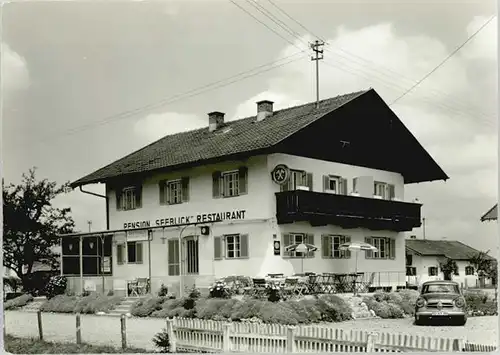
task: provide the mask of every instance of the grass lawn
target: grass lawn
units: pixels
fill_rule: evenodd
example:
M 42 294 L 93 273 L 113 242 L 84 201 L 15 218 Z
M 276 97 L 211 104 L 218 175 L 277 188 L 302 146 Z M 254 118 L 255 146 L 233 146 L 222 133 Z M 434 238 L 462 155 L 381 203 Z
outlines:
M 84 344 L 80 345 L 67 343 L 55 343 L 26 338 L 17 338 L 7 335 L 4 340 L 4 347 L 6 352 L 18 354 L 66 354 L 87 353 L 91 354 L 104 353 L 148 353 L 147 350 L 131 348 L 124 350 L 108 346 L 99 346 Z

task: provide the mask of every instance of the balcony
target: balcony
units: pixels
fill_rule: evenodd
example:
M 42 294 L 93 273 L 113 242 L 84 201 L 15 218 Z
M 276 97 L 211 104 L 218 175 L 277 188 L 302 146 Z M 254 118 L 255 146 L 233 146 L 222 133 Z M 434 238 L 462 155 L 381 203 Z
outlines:
M 277 218 L 278 224 L 282 224 L 305 221 L 314 226 L 329 225 L 336 225 L 346 228 L 365 228 L 373 230 L 410 231 L 414 228 L 421 227 L 421 204 L 368 198 L 307 191 L 296 190 L 276 193 Z

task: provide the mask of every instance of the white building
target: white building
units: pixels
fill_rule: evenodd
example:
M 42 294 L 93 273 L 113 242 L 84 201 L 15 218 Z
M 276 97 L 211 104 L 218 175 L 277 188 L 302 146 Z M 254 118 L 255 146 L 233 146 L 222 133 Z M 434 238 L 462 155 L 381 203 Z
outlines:
M 153 293 L 163 284 L 174 290 L 192 285 L 207 287 L 216 278 L 231 275 L 261 276 L 271 273 L 329 272 L 347 273 L 355 270 L 355 255 L 338 251 L 338 245 L 345 241 L 367 241 L 379 248 L 379 252 L 359 256 L 358 270 L 381 285 L 405 286 L 405 232 L 420 226 L 420 203 L 404 202 L 404 184 L 447 179 L 448 177 L 374 90 L 370 89 L 321 101 L 318 109 L 313 103 L 275 111 L 271 101 L 258 102 L 255 116 L 225 123 L 223 113 L 211 112 L 208 118 L 208 127 L 167 136 L 72 183 L 73 188 L 95 183 L 106 183 L 108 231 L 63 236 L 63 273 L 68 275 L 75 290 L 89 285 L 97 290 L 123 291 L 130 279 L 150 278 Z M 284 251 L 285 246 L 302 240 L 320 247 L 305 258 Z
M 464 287 L 476 287 L 478 284 L 478 274 L 474 267 L 469 261 L 472 255 L 477 255 L 479 251 L 458 241 L 411 239 L 406 239 L 406 266 L 408 283 L 416 285 L 420 285 L 424 282 L 432 280 L 443 280 L 444 276 L 439 264 L 447 259 L 451 259 L 455 261 L 458 267 L 458 272 L 452 275 L 452 280 L 457 282 Z

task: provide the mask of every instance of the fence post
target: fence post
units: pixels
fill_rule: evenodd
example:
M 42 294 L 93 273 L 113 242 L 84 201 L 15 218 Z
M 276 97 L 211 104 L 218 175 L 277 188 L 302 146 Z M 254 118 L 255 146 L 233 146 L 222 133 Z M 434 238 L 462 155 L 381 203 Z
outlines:
M 126 333 L 126 318 L 124 314 L 122 314 L 120 318 L 121 328 L 121 337 L 122 349 L 126 349 L 127 348 Z
M 293 326 L 289 326 L 287 327 L 286 346 L 286 352 L 290 353 L 294 353 L 295 351 L 295 329 Z
M 461 352 L 465 351 L 465 346 L 466 340 L 463 338 L 459 338 L 457 339 L 453 339 L 453 352 Z
M 4 341 L 7 335 L 6 328 L 5 312 L 6 311 L 2 312 L 3 314 L 3 331 Z
M 222 343 L 223 347 L 222 352 L 229 352 L 231 351 L 230 336 L 230 324 L 226 323 L 224 323 L 223 326 L 223 334 Z
M 39 334 L 39 338 L 42 342 L 43 340 L 43 336 L 42 319 L 42 315 L 41 310 L 38 310 L 37 313 L 38 326 Z
M 368 333 L 367 341 L 367 345 L 366 352 L 374 352 L 375 350 L 375 344 L 378 338 L 378 333 L 373 332 L 369 332 L 371 333 Z
M 76 342 L 79 346 L 81 343 L 81 329 L 80 314 L 76 314 Z
M 176 353 L 176 337 L 174 327 L 174 320 L 172 319 L 167 319 L 166 322 L 168 337 L 169 335 L 170 351 L 172 353 Z

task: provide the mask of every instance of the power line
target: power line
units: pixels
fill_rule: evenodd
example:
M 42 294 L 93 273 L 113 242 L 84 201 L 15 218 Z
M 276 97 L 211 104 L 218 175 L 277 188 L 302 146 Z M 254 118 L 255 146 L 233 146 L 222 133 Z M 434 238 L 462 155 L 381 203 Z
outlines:
M 251 1 L 257 4 L 261 9 L 260 9 L 253 5 L 252 6 L 256 8 L 273 22 L 284 29 L 298 39 L 303 42 L 303 41 L 299 34 L 284 23 L 278 19 L 262 6 L 258 4 L 255 0 L 245 0 L 249 3 Z M 394 75 L 390 75 L 379 71 L 372 67 L 361 64 L 358 65 L 365 67 L 369 70 L 373 71 L 378 74 L 385 75 L 394 81 L 385 86 L 392 88 L 392 86 L 398 86 L 401 90 L 405 91 L 408 89 L 404 86 L 394 82 L 395 77 L 399 78 L 404 77 L 404 75 L 382 66 L 381 67 L 387 71 L 396 74 Z M 464 111 L 468 111 L 471 116 L 477 117 L 477 112 L 473 111 L 461 102 L 457 100 L 453 100 L 453 111 L 461 113 Z M 349 60 L 352 63 L 352 57 L 359 58 L 358 62 L 361 60 L 366 63 L 376 64 L 374 62 L 347 51 L 340 47 L 339 50 L 347 54 L 349 57 L 344 56 L 337 54 L 336 55 Z M 276 5 L 270 0 L 268 0 L 271 4 L 307 31 L 309 30 L 298 21 Z M 342 67 L 335 66 L 341 70 L 368 79 L 365 76 L 359 75 Z M 446 105 L 442 102 L 438 102 L 440 106 L 451 108 L 452 107 Z M 415 79 L 409 79 L 407 76 L 406 79 L 412 83 L 416 83 Z M 484 113 L 485 112 L 480 112 L 480 114 L 486 117 L 490 117 L 492 116 Z M 457 106 L 462 106 L 462 111 L 457 110 Z M 266 24 L 259 20 L 257 21 L 269 28 Z M 441 93 L 451 98 L 452 95 Z M 255 18 L 252 14 L 247 11 L 245 12 Z M 326 49 L 328 52 L 333 53 L 331 50 Z M 436 94 L 436 90 L 430 93 Z M 374 77 L 379 81 L 380 81 L 380 78 Z M 493 123 L 491 121 L 485 120 L 488 122 Z M 358 72 L 361 68 L 357 68 Z M 266 13 L 261 10 L 262 8 Z M 373 75 L 371 72 L 369 75 Z M 279 24 L 276 20 L 280 22 Z M 291 42 L 287 40 L 287 42 Z
M 441 62 L 421 79 L 419 80 L 411 87 L 393 101 L 389 106 L 394 104 L 413 90 L 417 86 L 420 84 L 436 71 L 443 65 L 451 58 L 471 40 L 484 28 L 497 16 L 493 15 L 490 19 L 486 21 L 483 25 L 470 36 L 459 46 L 453 51 Z
M 109 116 L 101 120 L 73 128 L 60 133 L 54 132 L 60 135 L 64 133 L 66 135 L 71 135 L 92 127 L 97 126 L 104 125 L 120 118 L 126 118 L 138 113 L 165 105 L 202 94 L 203 93 L 227 86 L 232 84 L 252 77 L 284 66 L 301 59 L 305 57 L 304 50 L 277 60 L 240 73 L 227 78 L 216 81 L 188 91 L 181 94 L 178 94 L 157 102 Z M 304 54 L 303 55 L 280 64 L 276 64 L 283 61 L 283 60 L 295 57 L 300 54 Z M 48 136 L 39 141 L 43 142 L 49 139 L 54 139 L 50 134 Z M 256 69 L 266 68 L 261 70 Z

